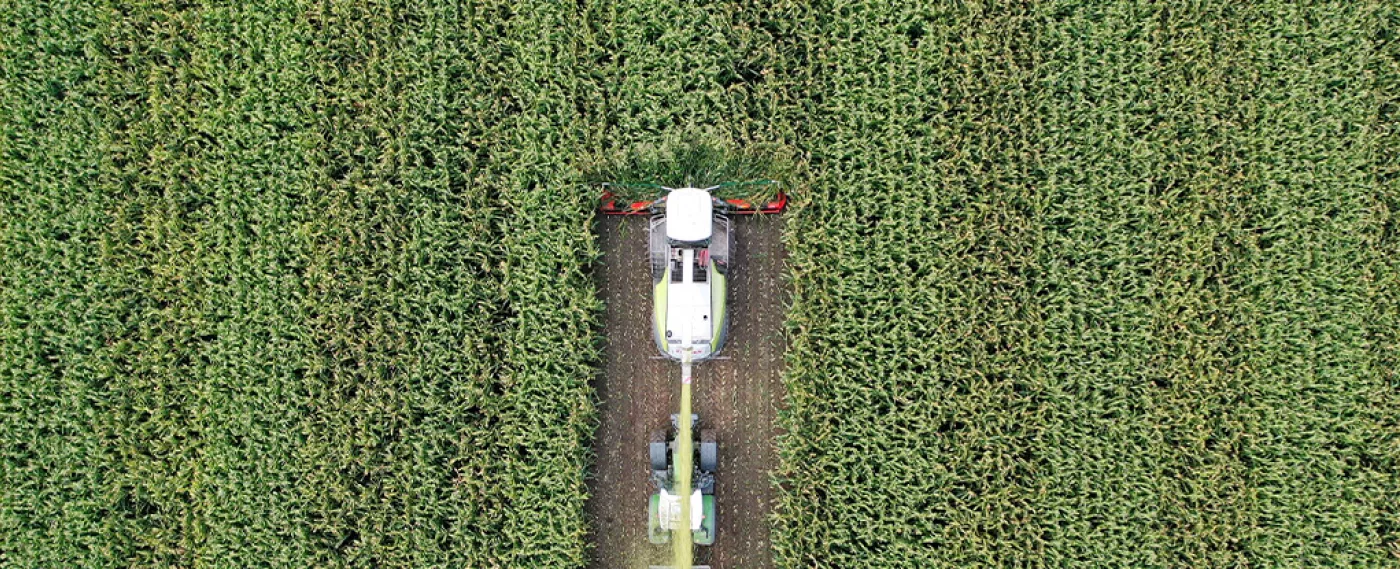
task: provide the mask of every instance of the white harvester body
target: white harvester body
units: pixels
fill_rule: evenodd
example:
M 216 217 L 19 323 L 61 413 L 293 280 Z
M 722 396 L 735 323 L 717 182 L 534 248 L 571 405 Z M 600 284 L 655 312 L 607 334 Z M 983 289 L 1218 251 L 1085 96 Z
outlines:
M 652 218 L 650 244 L 654 286 L 654 330 L 657 347 L 668 359 L 681 360 L 688 354 L 692 361 L 703 361 L 716 355 L 723 346 L 726 323 L 727 271 L 732 234 L 730 221 L 707 190 L 683 188 L 672 191 L 661 203 L 665 208 Z

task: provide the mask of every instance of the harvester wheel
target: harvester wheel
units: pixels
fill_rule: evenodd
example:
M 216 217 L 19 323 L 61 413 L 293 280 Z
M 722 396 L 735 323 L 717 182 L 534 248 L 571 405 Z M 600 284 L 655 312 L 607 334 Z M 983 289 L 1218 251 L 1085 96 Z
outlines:
M 718 465 L 718 447 L 714 432 L 708 429 L 701 430 L 700 455 L 700 469 L 705 472 L 713 472 L 717 471 Z
M 668 467 L 666 432 L 662 430 L 656 430 L 651 433 L 648 446 L 651 469 L 653 471 L 665 471 Z

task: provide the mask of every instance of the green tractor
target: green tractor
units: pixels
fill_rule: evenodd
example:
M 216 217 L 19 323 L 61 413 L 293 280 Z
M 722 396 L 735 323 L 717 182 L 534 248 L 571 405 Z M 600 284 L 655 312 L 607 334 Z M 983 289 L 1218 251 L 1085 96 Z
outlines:
M 674 453 L 677 447 L 675 434 L 679 429 L 679 415 L 671 415 L 672 433 L 660 430 L 652 433 L 648 446 L 650 461 L 650 479 L 656 490 L 650 497 L 648 515 L 648 536 L 651 544 L 670 544 L 672 532 L 688 527 L 692 534 L 693 543 L 697 545 L 712 545 L 716 539 L 717 523 L 714 490 L 718 459 L 718 446 L 712 430 L 699 430 L 699 440 L 691 445 L 696 455 L 691 462 L 694 466 L 690 487 L 686 489 L 675 488 L 676 479 Z M 681 520 L 681 499 L 690 499 L 690 521 Z M 695 433 L 699 415 L 690 415 L 691 431 Z

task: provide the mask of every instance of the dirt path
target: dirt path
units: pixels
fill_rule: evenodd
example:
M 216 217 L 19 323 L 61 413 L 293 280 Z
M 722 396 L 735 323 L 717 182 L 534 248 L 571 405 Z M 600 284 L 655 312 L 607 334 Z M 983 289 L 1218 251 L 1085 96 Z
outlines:
M 730 283 L 730 340 L 723 354 L 727 359 L 697 364 L 695 371 L 695 412 L 700 414 L 702 427 L 715 429 L 720 445 L 720 468 L 717 481 L 719 532 L 715 546 L 697 548 L 696 563 L 708 563 L 716 569 L 772 568 L 767 517 L 775 497 L 768 476 L 776 457 L 774 446 L 776 406 L 783 400 L 780 375 L 784 347 L 781 219 L 767 217 L 739 220 L 736 226 L 736 255 Z M 595 548 L 591 567 L 598 569 L 633 569 L 669 563 L 670 548 L 649 545 L 646 538 L 646 502 L 649 491 L 645 445 L 649 431 L 665 427 L 678 402 L 679 365 L 660 359 L 650 338 L 650 279 L 646 256 L 646 232 L 644 220 L 609 217 L 599 223 L 605 257 L 598 280 L 607 305 L 605 376 L 598 382 L 601 422 L 595 443 L 596 460 L 590 484 L 591 497 L 587 506 Z

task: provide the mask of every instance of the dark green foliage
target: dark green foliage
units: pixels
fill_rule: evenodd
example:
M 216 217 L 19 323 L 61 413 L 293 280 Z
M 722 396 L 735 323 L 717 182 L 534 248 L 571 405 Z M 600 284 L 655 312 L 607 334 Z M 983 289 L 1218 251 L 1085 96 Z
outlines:
M 584 70 L 595 86 L 596 132 L 594 150 L 580 159 L 589 182 L 610 182 L 707 186 L 729 181 L 778 180 L 782 186 L 750 185 L 719 189 L 720 197 L 747 199 L 755 203 L 767 201 L 779 187 L 790 193 L 803 191 L 802 158 L 793 139 L 774 123 L 775 115 L 792 97 L 782 73 L 779 37 L 796 21 L 785 21 L 793 15 L 786 4 L 755 4 L 739 2 L 664 3 L 631 1 L 590 4 L 588 17 L 595 60 Z M 629 199 L 653 199 L 659 193 L 652 188 L 616 187 Z
M 705 131 L 666 134 L 657 142 L 643 143 L 602 160 L 584 178 L 594 184 L 607 184 L 607 189 L 624 201 L 653 200 L 665 191 L 657 185 L 675 188 L 721 186 L 711 193 L 721 199 L 743 199 L 755 204 L 762 204 L 773 200 L 785 179 L 790 183 L 798 177 L 792 149 L 783 146 L 762 143 L 740 146 Z
M 5 131 L 1 200 L 0 401 L 4 467 L 0 472 L 0 563 L 7 566 L 562 567 L 583 565 L 583 470 L 593 418 L 588 382 L 596 355 L 595 295 L 586 269 L 596 255 L 588 229 L 594 204 L 568 166 L 582 136 L 573 101 L 574 67 L 545 64 L 570 50 L 572 35 L 538 43 L 577 13 L 548 4 L 453 7 L 431 2 L 271 2 L 223 7 L 164 4 L 129 6 L 6 6 Z
M 1400 11 L 1387 3 L 1007 3 L 487 2 L 269 0 L 228 4 L 10 2 L 0 6 L 0 566 L 15 567 L 582 567 L 586 553 L 583 497 L 597 341 L 591 222 L 596 180 L 689 184 L 776 177 L 795 198 L 786 235 L 794 294 L 774 552 L 781 567 L 1043 566 L 1177 567 L 1394 566 L 1400 549 L 1400 79 Z
M 1164 567 L 1393 566 L 1400 551 L 1395 495 L 1400 495 L 1400 417 L 1394 353 L 1397 287 L 1394 218 L 1393 118 L 1376 120 L 1394 95 L 1394 16 L 1358 4 L 1182 7 L 1169 3 L 1055 3 L 929 8 L 917 3 L 814 7 L 817 44 L 807 93 L 822 104 L 810 116 L 812 195 L 791 219 L 788 240 L 795 292 L 787 382 L 790 393 L 776 545 L 783 567 L 1058 566 Z
M 138 498 L 112 495 L 108 479 L 119 463 L 108 442 L 119 436 L 106 410 L 112 407 L 110 384 L 121 372 L 119 361 L 131 357 L 132 343 L 113 340 L 127 331 L 121 320 L 131 307 L 115 298 L 132 285 L 121 282 L 102 259 L 116 237 L 110 231 L 121 196 L 106 195 L 95 187 L 104 161 L 97 106 L 104 86 L 94 83 L 101 68 L 94 49 L 101 11 L 76 2 L 37 6 L 8 3 L 0 7 L 1 50 L 0 83 L 0 243 L 0 564 L 15 566 L 110 566 L 131 550 L 133 538 L 124 515 L 99 515 L 118 507 L 149 510 Z

